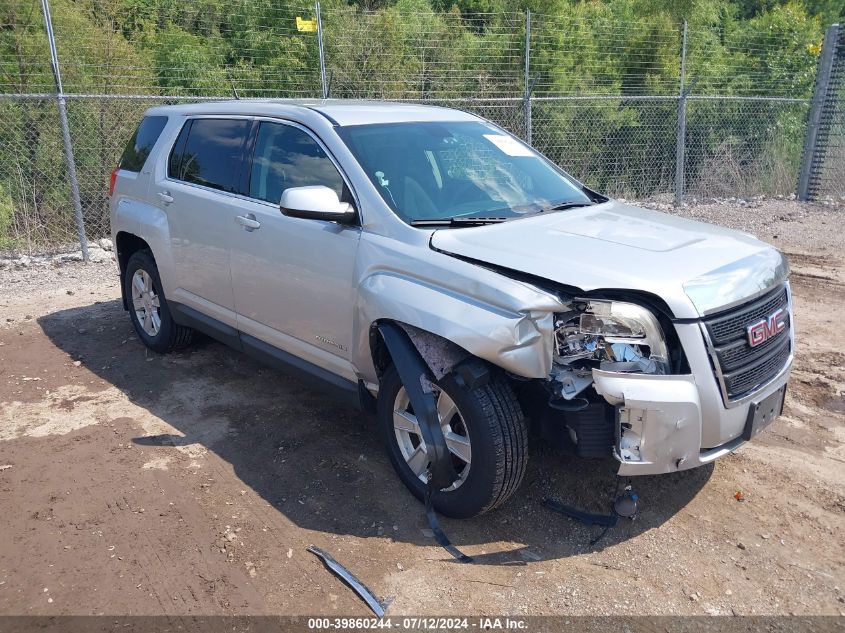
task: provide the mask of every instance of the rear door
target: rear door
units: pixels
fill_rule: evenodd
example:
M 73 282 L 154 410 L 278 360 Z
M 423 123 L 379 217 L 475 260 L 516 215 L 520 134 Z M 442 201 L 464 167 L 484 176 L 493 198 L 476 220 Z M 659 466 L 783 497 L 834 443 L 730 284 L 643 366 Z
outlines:
M 219 117 L 197 117 L 186 121 L 169 155 L 166 169 L 158 173 L 149 196 L 167 214 L 174 267 L 175 288 L 168 300 L 185 305 L 235 328 L 236 326 L 229 257 L 229 243 L 238 226 L 234 219 L 240 214 L 237 193 L 246 139 L 253 123 L 249 118 Z

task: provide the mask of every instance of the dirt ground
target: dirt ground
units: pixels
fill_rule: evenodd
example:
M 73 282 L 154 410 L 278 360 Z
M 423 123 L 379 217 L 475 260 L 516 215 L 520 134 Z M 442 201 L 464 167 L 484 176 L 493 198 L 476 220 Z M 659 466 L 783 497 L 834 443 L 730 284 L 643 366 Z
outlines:
M 614 487 L 613 462 L 571 460 L 534 441 L 528 473 L 518 496 L 491 514 L 470 521 L 443 521 L 451 540 L 476 559 L 473 565 L 456 564 L 429 536 L 421 505 L 401 486 L 375 436 L 372 420 L 219 344 L 206 340 L 188 351 L 163 357 L 146 352 L 121 307 L 114 262 L 0 269 L 0 614 L 287 614 L 370 615 L 367 607 L 304 548 L 312 543 L 330 552 L 382 597 L 393 598 L 388 614 L 845 614 L 845 331 L 838 326 L 845 311 L 845 212 L 785 202 L 748 208 L 728 205 L 688 208 L 681 213 L 743 228 L 744 218 L 756 217 L 758 235 L 788 252 L 793 269 L 798 354 L 784 416 L 753 442 L 711 467 L 635 481 L 643 505 L 639 519 L 610 531 L 594 548 L 588 542 L 598 532 L 543 509 L 541 501 L 546 495 L 602 512 Z

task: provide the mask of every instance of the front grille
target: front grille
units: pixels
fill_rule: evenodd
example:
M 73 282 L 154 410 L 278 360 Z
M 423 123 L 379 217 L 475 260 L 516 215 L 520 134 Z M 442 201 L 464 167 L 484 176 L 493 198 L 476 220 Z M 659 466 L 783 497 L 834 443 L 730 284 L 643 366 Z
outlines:
M 727 342 L 746 336 L 746 329 L 748 325 L 755 323 L 771 314 L 776 310 L 787 305 L 787 294 L 785 286 L 777 289 L 752 303 L 731 309 L 726 313 L 709 318 L 705 321 L 713 344 L 719 346 Z
M 709 339 L 709 346 L 715 357 L 717 376 L 729 400 L 741 399 L 776 376 L 788 361 L 791 351 L 791 338 L 792 316 L 788 315 L 785 329 L 756 347 L 751 347 L 748 342 L 747 328 L 772 314 L 779 309 L 788 307 L 787 286 L 783 285 L 759 299 L 706 319 L 704 323 Z
M 741 338 L 730 342 L 715 349 L 723 371 L 729 372 L 760 359 L 776 347 L 782 344 L 784 340 L 784 336 L 776 336 L 755 347 L 749 346 L 745 329 Z M 791 326 L 789 317 L 787 317 L 787 329 Z M 779 309 L 775 306 L 774 310 Z
M 774 377 L 786 363 L 790 353 L 789 339 L 782 341 L 778 348 L 765 358 L 758 362 L 754 362 L 747 367 L 724 375 L 725 382 L 729 396 L 733 397 L 747 393 Z

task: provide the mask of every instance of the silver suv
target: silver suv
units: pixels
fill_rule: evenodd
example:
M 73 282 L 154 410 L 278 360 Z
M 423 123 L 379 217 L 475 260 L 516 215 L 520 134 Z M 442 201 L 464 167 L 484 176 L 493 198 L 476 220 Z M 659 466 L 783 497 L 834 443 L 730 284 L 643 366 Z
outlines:
M 736 450 L 780 414 L 794 350 L 788 265 L 781 253 L 750 235 L 630 206 L 592 191 L 505 130 L 472 114 L 443 108 L 381 102 L 240 100 L 153 108 L 147 112 L 111 178 L 111 225 L 122 278 L 123 302 L 143 343 L 159 353 L 187 345 L 196 330 L 348 396 L 364 410 L 375 413 L 390 458 L 403 483 L 421 499 L 430 491 L 435 509 L 452 517 L 468 517 L 497 507 L 516 491 L 526 469 L 529 429 L 572 456 L 616 458 L 620 476 L 665 473 L 696 467 Z

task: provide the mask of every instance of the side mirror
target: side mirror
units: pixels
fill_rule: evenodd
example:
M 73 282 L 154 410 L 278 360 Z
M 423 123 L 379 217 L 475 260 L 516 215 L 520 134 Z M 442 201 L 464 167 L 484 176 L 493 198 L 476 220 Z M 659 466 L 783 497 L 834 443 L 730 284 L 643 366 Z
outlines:
M 341 202 L 334 190 L 325 186 L 320 185 L 316 186 L 306 186 L 289 188 L 283 191 L 280 203 L 280 208 L 283 215 L 291 217 L 347 223 L 352 222 L 356 216 L 354 208 L 348 203 Z

